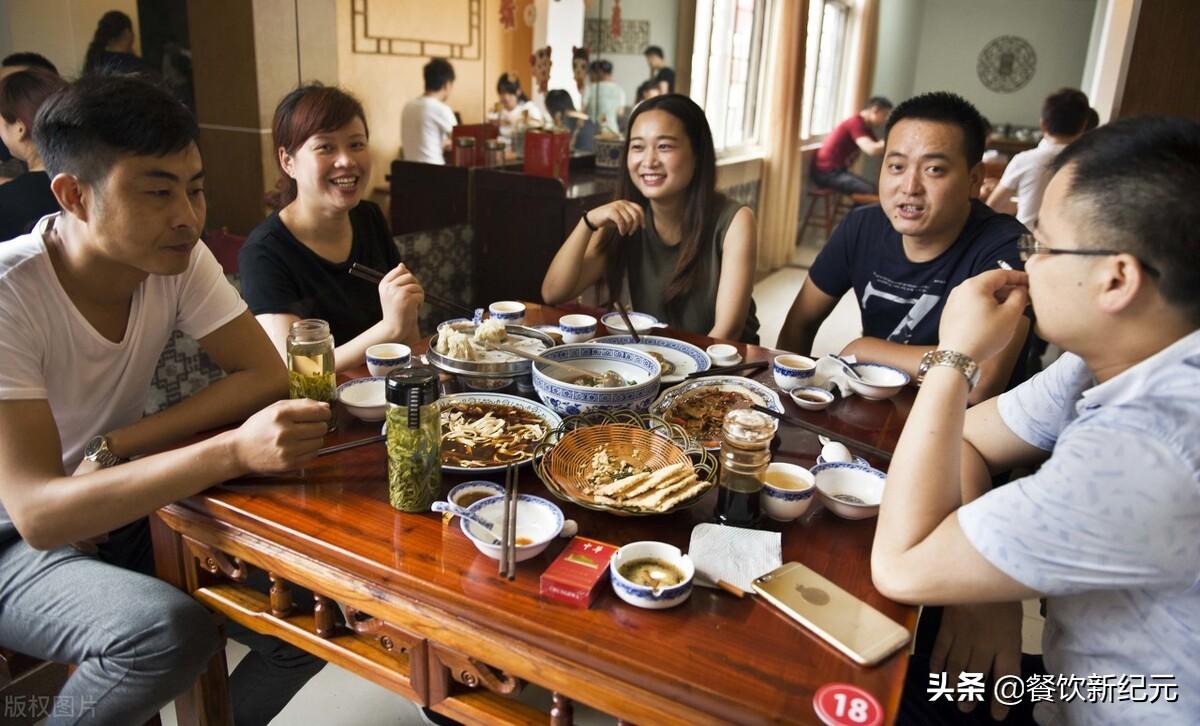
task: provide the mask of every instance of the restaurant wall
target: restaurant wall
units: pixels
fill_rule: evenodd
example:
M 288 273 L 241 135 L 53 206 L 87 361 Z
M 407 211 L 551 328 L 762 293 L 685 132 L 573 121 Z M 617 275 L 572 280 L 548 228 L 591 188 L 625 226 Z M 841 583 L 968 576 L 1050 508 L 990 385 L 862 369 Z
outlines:
M 650 77 L 650 73 L 643 53 L 645 45 L 657 45 L 663 48 L 666 62 L 669 67 L 676 68 L 678 64 L 676 45 L 679 0 L 639 0 L 621 3 L 621 17 L 623 21 L 649 21 L 649 34 L 646 43 L 635 43 L 623 53 L 600 53 L 601 57 L 614 63 L 613 80 L 624 89 L 630 104 L 634 103 L 638 86 Z M 587 17 L 598 18 L 609 23 L 612 13 L 613 0 L 600 0 L 588 4 Z
M 400 151 L 400 116 L 405 103 L 424 93 L 422 69 L 430 57 L 367 54 L 353 51 L 352 0 L 336 0 L 338 82 L 363 101 L 371 134 L 372 169 L 371 186 L 384 186 L 391 162 Z M 448 104 L 461 115 L 463 123 L 480 123 L 495 96 L 494 85 L 505 64 L 505 45 L 500 39 L 504 31 L 499 22 L 499 0 L 485 0 L 482 5 L 483 40 L 479 60 L 449 59 L 455 69 L 456 79 Z M 402 16 L 417 0 L 402 3 L 368 0 L 372 30 L 401 26 L 409 38 L 448 37 L 461 32 L 456 25 L 465 13 L 470 0 L 440 0 L 436 6 L 444 10 L 424 12 L 416 23 Z
M 30 51 L 41 53 L 57 66 L 62 75 L 75 78 L 81 70 L 86 52 L 99 18 L 108 10 L 121 10 L 132 19 L 135 35 L 135 51 L 140 51 L 140 38 L 136 0 L 0 0 L 0 57 L 15 52 Z
M 1095 9 L 1095 0 L 1008 0 L 1000 4 L 989 0 L 910 0 L 901 3 L 881 2 L 879 53 L 874 85 L 879 92 L 892 91 L 900 101 L 907 86 L 909 95 L 938 90 L 948 90 L 961 94 L 976 105 L 994 124 L 1007 123 L 1037 125 L 1043 97 L 1063 86 L 1081 87 Z M 1003 35 L 1015 35 L 1026 39 L 1037 52 L 1037 69 L 1031 81 L 1014 93 L 999 93 L 988 90 L 977 77 L 976 68 L 979 53 L 990 40 Z M 916 47 L 915 59 L 909 54 Z M 911 76 L 911 87 L 904 81 Z

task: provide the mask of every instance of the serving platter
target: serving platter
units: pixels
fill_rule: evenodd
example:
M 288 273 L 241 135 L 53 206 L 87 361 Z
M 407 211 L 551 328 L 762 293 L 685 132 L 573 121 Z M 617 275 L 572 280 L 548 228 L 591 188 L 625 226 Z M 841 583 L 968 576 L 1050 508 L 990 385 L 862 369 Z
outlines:
M 622 516 L 648 516 L 671 513 L 694 505 L 716 484 L 719 463 L 713 454 L 705 450 L 681 428 L 655 416 L 629 411 L 594 411 L 564 419 L 536 448 L 534 470 L 554 496 L 587 508 Z M 600 496 L 586 480 L 587 464 L 601 448 L 607 456 L 630 462 L 638 473 L 659 472 L 672 465 L 680 467 L 685 474 L 695 473 L 696 481 L 673 493 L 689 495 L 661 509 L 649 509 Z M 662 503 L 670 502 L 672 493 L 661 489 Z M 644 493 L 648 495 L 657 493 L 652 489 Z
M 435 403 L 440 415 L 442 411 L 457 406 L 510 407 L 542 419 L 546 435 L 561 425 L 562 421 L 560 416 L 542 403 L 513 395 L 490 393 L 459 393 L 440 398 Z M 503 472 L 509 462 L 506 461 L 478 466 L 446 463 L 449 457 L 445 446 L 443 446 L 442 457 L 442 471 L 471 474 Z M 532 461 L 535 455 L 535 449 L 544 437 L 528 442 L 528 455 L 516 460 L 515 463 L 522 464 Z M 446 425 L 442 425 L 443 442 L 447 433 Z
M 452 358 L 437 351 L 435 346 L 440 335 L 436 334 L 428 340 L 427 360 L 430 364 L 448 373 L 475 378 L 502 378 L 509 379 L 530 373 L 531 362 L 527 359 L 517 358 L 507 361 L 469 361 Z M 505 326 L 508 335 L 535 339 L 543 343 L 547 350 L 556 344 L 553 339 L 545 333 L 530 327 L 509 324 Z M 469 322 L 461 323 L 455 322 L 453 326 L 455 330 L 469 335 L 473 333 L 476 326 Z
M 668 337 L 639 335 L 641 343 L 634 343 L 632 335 L 611 335 L 594 339 L 592 342 L 625 346 L 660 355 L 674 367 L 671 373 L 664 372 L 661 378 L 661 382 L 672 384 L 682 382 L 690 374 L 708 370 L 713 363 L 708 355 L 698 347 L 687 342 Z
M 784 413 L 783 403 L 776 391 L 766 385 L 752 379 L 738 376 L 723 376 L 715 375 L 692 380 L 677 385 L 664 390 L 650 406 L 649 412 L 683 428 L 691 436 L 695 436 L 706 449 L 720 449 L 719 431 L 716 436 L 703 436 L 684 425 L 677 407 L 688 402 L 693 402 L 697 396 L 710 396 L 716 393 L 736 393 L 746 397 L 751 403 L 763 406 L 780 413 Z

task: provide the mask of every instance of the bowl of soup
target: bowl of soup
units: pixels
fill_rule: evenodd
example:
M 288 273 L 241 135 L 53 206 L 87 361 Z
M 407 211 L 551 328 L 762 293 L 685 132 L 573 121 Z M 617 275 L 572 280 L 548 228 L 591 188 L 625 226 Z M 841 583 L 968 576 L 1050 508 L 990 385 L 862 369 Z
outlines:
M 620 548 L 610 561 L 610 579 L 614 592 L 624 601 L 635 606 L 648 609 L 664 609 L 676 606 L 686 601 L 692 592 L 695 570 L 691 559 L 677 547 L 664 543 L 652 541 L 641 541 L 628 544 Z
M 630 347 L 598 343 L 581 343 L 558 346 L 542 353 L 542 357 L 555 361 L 560 361 L 593 374 L 588 376 L 539 361 L 532 364 L 533 385 L 538 395 L 545 404 L 560 415 L 575 415 L 595 410 L 615 411 L 624 409 L 645 410 L 657 395 L 661 376 L 661 367 L 657 360 L 647 352 Z M 601 378 L 611 370 L 621 381 L 621 385 L 609 385 Z

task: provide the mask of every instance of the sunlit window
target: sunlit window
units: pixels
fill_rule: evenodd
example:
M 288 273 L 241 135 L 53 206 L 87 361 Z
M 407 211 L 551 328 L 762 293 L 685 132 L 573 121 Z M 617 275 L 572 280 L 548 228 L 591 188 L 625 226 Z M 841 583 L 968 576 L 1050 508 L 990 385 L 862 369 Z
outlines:
M 853 6 L 846 0 L 814 0 L 810 3 L 807 32 L 802 139 L 829 133 L 839 120 L 839 102 L 843 95 L 845 78 L 842 71 L 847 65 L 847 42 L 849 37 Z
M 718 151 L 754 145 L 758 140 L 758 111 L 762 104 L 764 56 L 766 51 L 766 25 L 773 0 L 700 0 L 697 5 L 696 24 L 692 69 L 691 96 L 705 109 Z

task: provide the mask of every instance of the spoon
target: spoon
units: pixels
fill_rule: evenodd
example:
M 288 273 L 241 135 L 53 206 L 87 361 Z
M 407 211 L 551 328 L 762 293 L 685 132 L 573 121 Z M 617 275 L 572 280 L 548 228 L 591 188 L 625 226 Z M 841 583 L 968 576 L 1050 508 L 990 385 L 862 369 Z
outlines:
M 493 539 L 492 545 L 499 545 L 501 542 L 501 538 L 495 534 L 491 524 L 467 510 L 452 503 L 444 501 L 435 501 L 431 506 L 432 511 L 441 513 L 446 512 L 463 518 L 482 527 Z
M 839 356 L 835 354 L 830 354 L 831 357 L 839 363 L 848 376 L 856 380 L 861 380 L 861 376 L 853 368 L 849 363 Z

